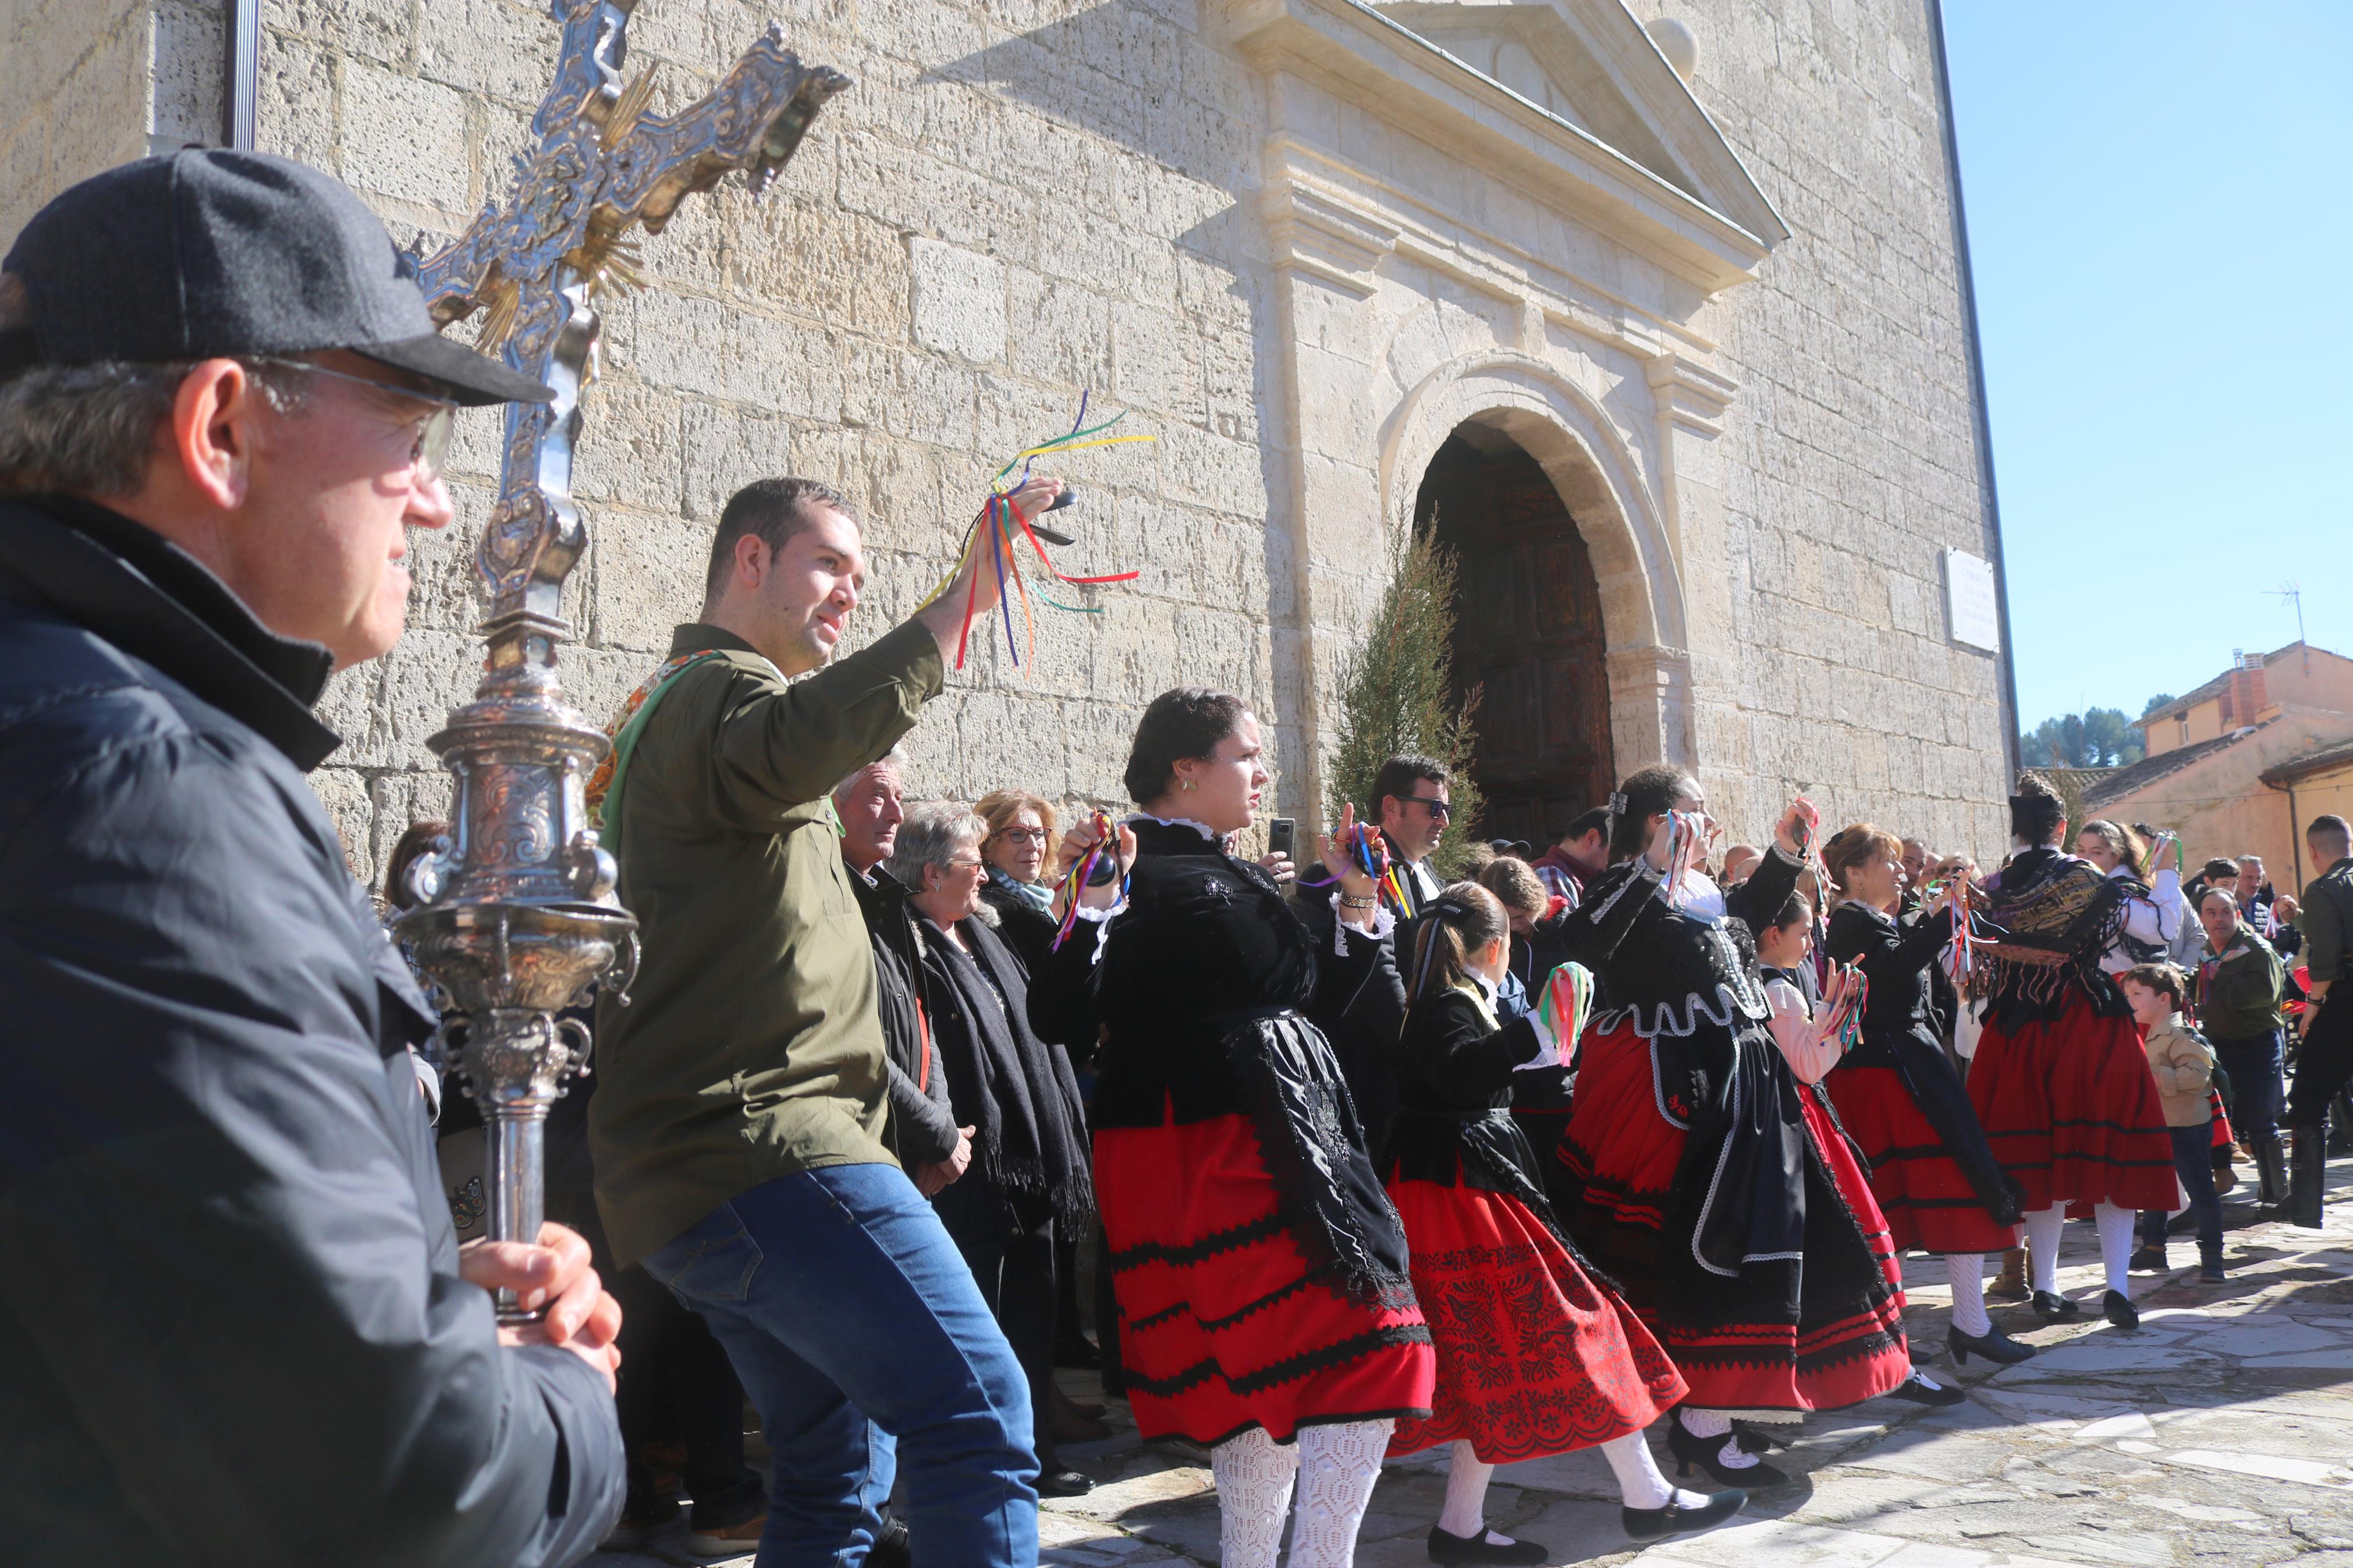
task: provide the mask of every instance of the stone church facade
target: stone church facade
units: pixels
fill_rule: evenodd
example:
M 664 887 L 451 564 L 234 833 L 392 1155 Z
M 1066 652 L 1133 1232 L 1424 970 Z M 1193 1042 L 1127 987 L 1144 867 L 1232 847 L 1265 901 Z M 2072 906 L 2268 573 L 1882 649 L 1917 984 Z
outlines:
M 1462 563 L 1458 663 L 1482 683 L 1480 772 L 1504 831 L 1543 832 L 1647 761 L 1693 765 L 1736 831 L 1759 835 L 1789 790 L 1986 857 L 2001 848 L 2005 738 L 2016 732 L 2002 659 L 1951 635 L 1946 552 L 1999 562 L 1931 0 L 988 0 L 985 3 L 639 0 L 627 74 L 655 70 L 658 109 L 698 96 L 773 17 L 796 50 L 855 76 L 764 201 L 730 185 L 644 243 L 645 287 L 612 302 L 575 483 L 594 541 L 568 591 L 567 689 L 585 712 L 607 715 L 696 610 L 710 533 L 726 495 L 751 478 L 790 470 L 838 482 L 865 517 L 874 566 L 854 632 L 878 633 L 930 589 L 1004 455 L 1067 426 L 1082 392 L 1154 441 L 1072 458 L 1063 470 L 1083 491 L 1066 570 L 1141 569 L 1136 584 L 1089 592 L 1103 616 L 1043 615 L 1033 664 L 983 645 L 909 743 L 917 792 L 965 798 L 1009 784 L 1067 800 L 1113 800 L 1135 711 L 1172 683 L 1229 686 L 1269 720 L 1279 813 L 1315 820 L 1341 667 L 1360 641 L 1404 530 L 1434 525 Z M 555 23 L 526 0 L 264 0 L 257 144 L 337 172 L 406 237 L 438 243 L 496 195 L 551 72 Z M 0 134 L 0 235 L 64 183 L 146 149 L 219 137 L 221 0 L 18 0 Z M 338 678 L 326 716 L 350 739 L 316 778 L 364 876 L 411 817 L 440 814 L 447 794 L 425 741 L 477 679 L 470 537 L 420 539 L 412 629 L 390 658 Z M 462 534 L 479 528 L 495 491 L 496 428 L 470 415 L 454 467 Z

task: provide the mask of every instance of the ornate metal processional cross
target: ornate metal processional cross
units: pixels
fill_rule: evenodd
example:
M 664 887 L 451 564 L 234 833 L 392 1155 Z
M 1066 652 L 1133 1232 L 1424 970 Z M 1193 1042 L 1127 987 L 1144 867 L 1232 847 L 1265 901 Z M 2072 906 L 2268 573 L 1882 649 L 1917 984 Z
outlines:
M 491 597 L 486 675 L 473 697 L 428 742 L 456 781 L 451 834 L 411 868 L 408 890 L 418 901 L 397 928 L 445 997 L 444 1046 L 461 1047 L 468 1083 L 491 1129 L 487 1144 L 488 1233 L 496 1239 L 535 1240 L 543 1212 L 543 1119 L 589 1045 L 586 1030 L 556 1012 L 586 1004 L 598 987 L 623 991 L 634 969 L 635 921 L 614 898 L 617 867 L 586 823 L 586 777 L 608 749 L 603 732 L 561 702 L 554 649 L 565 637 L 562 587 L 587 541 L 569 489 L 583 387 L 594 377 L 598 290 L 636 281 L 629 231 L 659 232 L 683 199 L 741 168 L 757 195 L 791 157 L 818 110 L 850 79 L 828 68 L 802 64 L 773 24 L 709 94 L 672 116 L 649 115 L 651 71 L 623 88 L 620 72 L 634 0 L 552 0 L 564 37 L 554 82 L 532 122 L 537 148 L 519 160 L 505 208 L 491 201 L 461 236 L 417 268 L 428 305 L 443 326 L 484 310 L 477 346 L 556 391 L 551 405 L 507 406 L 501 491 L 475 557 Z M 501 1320 L 529 1319 L 502 1290 Z

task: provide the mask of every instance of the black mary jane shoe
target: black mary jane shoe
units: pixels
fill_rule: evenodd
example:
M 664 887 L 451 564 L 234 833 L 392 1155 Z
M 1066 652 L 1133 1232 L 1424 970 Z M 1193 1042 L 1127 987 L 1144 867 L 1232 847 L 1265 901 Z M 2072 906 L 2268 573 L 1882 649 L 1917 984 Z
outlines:
M 2049 1291 L 2036 1290 L 2031 1294 L 2031 1306 L 2035 1315 L 2042 1322 L 2052 1323 L 2073 1321 L 2081 1316 L 2082 1309 L 2077 1302 Z
M 2038 1348 L 2012 1339 L 1995 1329 L 1983 1335 L 1971 1335 L 1953 1327 L 1948 1329 L 1947 1348 L 1957 1367 L 1965 1365 L 1969 1356 L 1975 1355 L 1998 1364 L 2013 1364 L 2033 1357 Z
M 2102 1304 L 2103 1314 L 2111 1325 L 2121 1330 L 2134 1330 L 2139 1326 L 2139 1313 L 2127 1295 L 2109 1289 L 2104 1295 Z
M 1930 1407 L 1945 1407 L 1963 1403 L 1967 1396 L 1960 1387 L 1933 1383 L 1915 1368 L 1900 1385 L 1889 1391 L 1887 1396 Z
M 1674 1501 L 1657 1509 L 1638 1509 L 1629 1506 L 1621 1507 L 1621 1522 L 1630 1539 L 1647 1542 L 1678 1535 L 1704 1531 L 1724 1522 L 1740 1511 L 1747 1500 L 1745 1490 L 1729 1489 L 1708 1494 L 1701 1506 L 1688 1508 Z
M 1511 1540 L 1500 1544 L 1491 1542 L 1486 1539 L 1493 1531 L 1483 1526 L 1474 1537 L 1456 1536 L 1433 1524 L 1428 1542 L 1428 1552 L 1432 1563 L 1453 1564 L 1540 1564 L 1550 1555 L 1546 1548 L 1530 1541 Z
M 1071 1498 L 1087 1495 L 1096 1485 L 1094 1479 L 1082 1472 L 1054 1465 L 1043 1470 L 1037 1483 L 1037 1490 L 1041 1497 Z
M 1733 1437 L 1743 1452 L 1761 1456 L 1788 1447 L 1788 1440 L 1774 1435 L 1761 1425 L 1736 1420 L 1733 1424 Z
M 1701 1436 L 1693 1433 L 1677 1418 L 1669 1423 L 1668 1447 L 1678 1463 L 1677 1475 L 1687 1479 L 1695 1464 L 1721 1486 L 1736 1488 L 1747 1492 L 1769 1489 L 1788 1483 L 1788 1474 L 1761 1460 L 1750 1466 L 1736 1468 L 1724 1464 L 1719 1457 L 1727 1436 Z

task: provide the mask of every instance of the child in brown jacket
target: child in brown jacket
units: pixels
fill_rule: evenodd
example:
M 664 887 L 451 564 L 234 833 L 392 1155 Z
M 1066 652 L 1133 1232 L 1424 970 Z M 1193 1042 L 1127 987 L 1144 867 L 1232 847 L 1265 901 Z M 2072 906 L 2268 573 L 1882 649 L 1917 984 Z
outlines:
M 2144 1031 L 2147 1059 L 2160 1096 L 2172 1144 L 2176 1171 L 2197 1224 L 2201 1280 L 2219 1283 L 2225 1278 L 2221 1262 L 2221 1215 L 2211 1160 L 2211 1110 L 2209 1095 L 2216 1061 L 2215 1051 L 2184 1017 L 2186 976 L 2170 963 L 2136 965 L 2117 977 L 2122 992 Z M 2165 1270 L 2167 1212 L 2147 1209 L 2140 1215 L 2142 1246 L 2131 1263 L 2136 1269 Z

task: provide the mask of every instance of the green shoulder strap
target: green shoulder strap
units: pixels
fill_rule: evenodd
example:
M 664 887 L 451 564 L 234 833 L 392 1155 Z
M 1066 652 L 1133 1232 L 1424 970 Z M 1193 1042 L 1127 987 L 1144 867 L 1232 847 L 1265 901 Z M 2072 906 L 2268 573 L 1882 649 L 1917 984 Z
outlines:
M 597 816 L 601 846 L 617 858 L 623 793 L 637 743 L 661 700 L 685 673 L 702 663 L 722 657 L 721 650 L 712 649 L 694 654 L 658 683 L 618 731 L 614 742 L 614 763 L 611 778 Z

